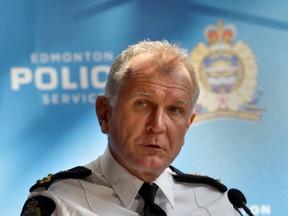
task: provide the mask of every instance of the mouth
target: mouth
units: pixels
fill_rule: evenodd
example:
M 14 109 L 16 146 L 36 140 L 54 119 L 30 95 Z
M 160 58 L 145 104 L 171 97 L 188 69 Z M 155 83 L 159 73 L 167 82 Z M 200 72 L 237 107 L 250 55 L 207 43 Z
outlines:
M 150 145 L 147 145 L 147 147 L 156 148 L 160 148 L 160 146 L 152 144 L 148 144 Z
M 158 150 L 163 150 L 163 147 L 159 146 L 161 145 L 155 144 L 144 144 L 143 147 L 151 149 L 156 149 L 154 150 L 160 149 Z
M 156 137 L 147 137 L 141 140 L 143 141 L 139 143 L 141 147 L 142 147 L 144 151 L 145 149 L 149 151 L 167 151 L 167 145 L 165 140 L 160 140 L 160 138 Z

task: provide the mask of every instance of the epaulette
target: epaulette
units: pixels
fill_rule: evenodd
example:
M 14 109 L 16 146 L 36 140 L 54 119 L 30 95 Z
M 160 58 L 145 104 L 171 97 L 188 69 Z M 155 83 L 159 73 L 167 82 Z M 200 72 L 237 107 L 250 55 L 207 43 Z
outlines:
M 91 175 L 92 171 L 89 169 L 81 166 L 77 166 L 77 167 L 64 171 L 59 172 L 55 174 L 50 174 L 46 177 L 41 180 L 38 180 L 36 184 L 35 184 L 30 188 L 30 192 L 31 192 L 36 189 L 40 188 L 44 188 L 47 190 L 55 180 L 66 179 L 70 178 L 79 179 L 86 177 L 90 175 Z
M 178 182 L 182 182 L 198 184 L 205 184 L 213 187 L 217 189 L 221 192 L 223 192 L 223 193 L 227 191 L 227 187 L 221 183 L 220 182 L 220 181 L 207 176 L 196 175 L 186 174 L 184 173 L 172 166 L 169 166 L 169 167 L 172 171 L 176 173 L 176 175 L 173 175 L 174 180 Z

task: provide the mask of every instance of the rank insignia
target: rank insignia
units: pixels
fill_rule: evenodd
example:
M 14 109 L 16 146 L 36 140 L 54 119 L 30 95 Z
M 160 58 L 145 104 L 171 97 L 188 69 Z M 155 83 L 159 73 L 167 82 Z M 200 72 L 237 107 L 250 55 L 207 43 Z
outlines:
M 263 109 L 257 104 L 262 94 L 262 93 L 257 87 L 257 78 L 258 70 L 255 57 L 250 47 L 240 40 L 233 44 L 233 40 L 236 34 L 236 30 L 235 26 L 231 24 L 223 25 L 222 20 L 219 20 L 217 26 L 210 25 L 206 27 L 204 32 L 209 44 L 201 42 L 192 50 L 190 57 L 198 77 L 201 91 L 199 97 L 196 107 L 197 116 L 195 122 L 202 122 L 210 119 L 223 118 L 233 118 L 242 119 L 250 121 L 258 121 L 263 113 Z
M 91 170 L 88 169 L 84 167 L 79 166 L 68 170 L 59 172 L 55 174 L 54 175 L 50 174 L 46 177 L 45 177 L 41 180 L 37 180 L 37 183 L 30 188 L 30 192 L 37 189 L 48 189 L 54 181 L 63 179 L 62 180 L 71 178 L 76 179 L 80 179 L 88 176 L 92 173 Z

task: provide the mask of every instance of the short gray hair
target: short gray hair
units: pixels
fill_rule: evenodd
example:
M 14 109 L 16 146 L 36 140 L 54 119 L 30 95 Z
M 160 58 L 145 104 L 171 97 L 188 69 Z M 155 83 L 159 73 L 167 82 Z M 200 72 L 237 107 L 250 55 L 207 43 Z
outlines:
M 185 66 L 189 73 L 192 80 L 193 89 L 192 96 L 193 108 L 195 104 L 199 95 L 199 86 L 196 75 L 191 62 L 188 55 L 187 50 L 181 48 L 179 44 L 174 43 L 170 43 L 166 40 L 158 41 L 145 40 L 130 46 L 119 55 L 115 60 L 110 69 L 105 89 L 105 96 L 109 98 L 111 106 L 114 106 L 116 102 L 119 89 L 124 80 L 125 75 L 129 68 L 132 58 L 140 54 L 148 53 L 162 56 L 163 61 L 167 61 L 165 57 L 169 56 L 170 57 L 177 61 L 177 63 L 181 63 Z

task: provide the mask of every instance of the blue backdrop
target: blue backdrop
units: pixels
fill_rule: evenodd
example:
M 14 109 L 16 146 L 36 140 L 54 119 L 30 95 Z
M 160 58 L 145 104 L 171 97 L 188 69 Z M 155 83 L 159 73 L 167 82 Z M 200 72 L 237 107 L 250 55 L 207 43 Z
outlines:
M 100 132 L 94 110 L 94 101 L 97 95 L 103 92 L 108 70 L 116 56 L 129 45 L 144 39 L 178 41 L 189 50 L 200 80 L 202 91 L 197 107 L 198 117 L 186 137 L 186 143 L 174 165 L 186 172 L 205 174 L 218 178 L 229 187 L 237 187 L 245 193 L 248 203 L 255 215 L 266 215 L 277 216 L 285 214 L 288 203 L 288 156 L 287 133 L 288 129 L 286 113 L 287 102 L 288 80 L 286 53 L 288 49 L 288 1 L 250 0 L 237 1 L 223 0 L 165 0 L 152 1 L 130 0 L 85 0 L 37 0 L 22 1 L 18 0 L 6 1 L 1 0 L 0 5 L 0 149 L 0 193 L 1 215 L 19 215 L 23 204 L 28 195 L 28 189 L 37 180 L 51 173 L 87 163 L 102 153 L 106 146 L 106 137 Z

